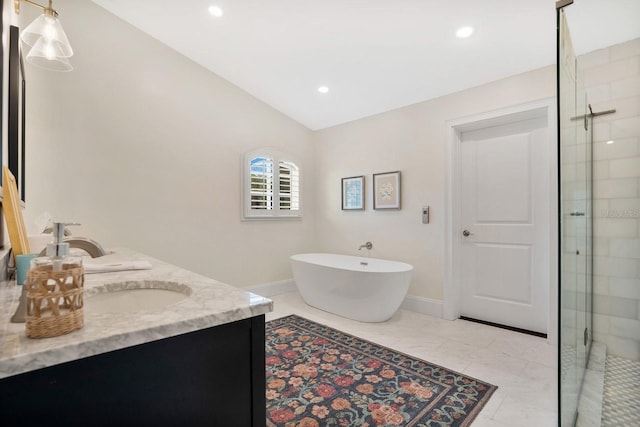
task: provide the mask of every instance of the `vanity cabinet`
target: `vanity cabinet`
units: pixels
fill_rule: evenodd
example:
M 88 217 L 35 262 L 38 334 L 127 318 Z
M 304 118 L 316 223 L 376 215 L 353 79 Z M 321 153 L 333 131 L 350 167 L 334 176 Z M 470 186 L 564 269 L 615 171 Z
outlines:
M 177 426 L 264 427 L 266 423 L 265 402 L 265 323 L 264 314 L 250 318 L 84 358 L 13 376 L 0 380 L 0 412 L 3 425 L 37 426 L 50 424 L 71 426 Z

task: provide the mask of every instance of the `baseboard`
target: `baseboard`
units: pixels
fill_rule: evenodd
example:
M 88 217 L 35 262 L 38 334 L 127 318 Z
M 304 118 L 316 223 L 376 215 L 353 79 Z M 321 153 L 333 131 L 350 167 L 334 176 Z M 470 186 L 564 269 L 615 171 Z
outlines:
M 444 308 L 444 303 L 440 300 L 435 300 L 418 296 L 408 295 L 405 299 L 400 308 L 407 310 L 439 318 L 443 318 Z
M 407 310 L 440 318 L 443 318 L 443 314 L 444 306 L 443 301 L 416 296 L 408 295 L 402 303 L 401 308 Z M 280 294 L 296 291 L 297 290 L 294 279 L 289 279 L 281 281 L 256 285 L 248 287 L 243 289 L 268 298 Z
M 295 291 L 296 287 L 295 283 L 293 279 L 287 279 L 289 280 L 284 280 L 270 283 L 260 284 L 244 288 L 243 289 L 248 291 L 268 298 L 277 295 L 281 294 Z

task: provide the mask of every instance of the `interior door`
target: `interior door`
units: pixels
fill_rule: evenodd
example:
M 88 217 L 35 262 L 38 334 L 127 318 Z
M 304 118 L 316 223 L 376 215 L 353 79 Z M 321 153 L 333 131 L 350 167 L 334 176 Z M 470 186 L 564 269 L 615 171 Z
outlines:
M 461 171 L 460 229 L 461 249 L 461 315 L 468 317 L 546 334 L 548 321 L 549 235 L 549 145 L 546 113 L 526 119 L 505 117 L 502 123 L 463 132 L 460 139 Z

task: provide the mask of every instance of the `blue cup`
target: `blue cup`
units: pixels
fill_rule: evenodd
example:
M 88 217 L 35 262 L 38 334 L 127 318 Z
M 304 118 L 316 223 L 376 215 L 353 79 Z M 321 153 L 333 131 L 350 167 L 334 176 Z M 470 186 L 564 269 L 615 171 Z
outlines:
M 31 260 L 39 256 L 39 254 L 25 254 L 21 255 L 16 255 L 16 282 L 18 285 L 22 285 L 26 282 L 27 276 L 27 272 L 30 268 L 30 264 Z

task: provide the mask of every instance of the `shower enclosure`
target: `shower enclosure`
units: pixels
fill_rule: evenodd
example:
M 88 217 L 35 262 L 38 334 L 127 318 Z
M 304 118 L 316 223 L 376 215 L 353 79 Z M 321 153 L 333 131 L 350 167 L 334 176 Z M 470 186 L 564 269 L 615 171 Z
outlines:
M 560 232 L 561 236 L 560 289 L 560 377 L 561 414 L 562 426 L 572 426 L 576 418 L 580 392 L 587 364 L 592 335 L 592 285 L 592 188 L 591 184 L 592 162 L 591 142 L 589 128 L 590 122 L 587 112 L 586 92 L 578 74 L 576 60 L 564 10 L 558 9 L 558 103 L 560 142 Z
M 560 260 L 559 265 L 559 426 L 597 426 L 640 425 L 640 323 L 640 66 L 640 32 L 608 46 L 585 52 L 575 49 L 570 30 L 574 16 L 591 22 L 593 28 L 603 24 L 594 2 L 565 0 L 557 2 L 557 81 L 558 87 Z M 619 364 L 624 364 L 629 382 L 623 388 L 609 371 Z M 615 7 L 619 2 L 600 2 L 601 7 Z M 578 8 L 585 5 L 588 13 Z M 572 8 L 580 12 L 572 15 Z

